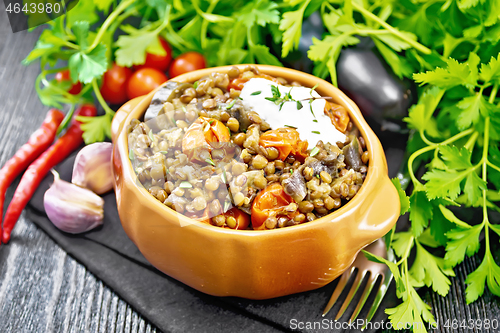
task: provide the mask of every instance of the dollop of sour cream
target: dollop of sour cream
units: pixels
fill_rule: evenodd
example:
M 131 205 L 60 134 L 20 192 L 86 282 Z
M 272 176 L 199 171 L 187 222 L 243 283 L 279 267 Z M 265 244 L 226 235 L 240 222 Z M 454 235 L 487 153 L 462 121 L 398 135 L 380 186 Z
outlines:
M 310 97 L 321 97 L 318 93 L 310 88 L 302 87 L 288 87 L 280 85 L 272 81 L 262 78 L 251 78 L 244 86 L 240 94 L 244 106 L 254 111 L 274 129 L 285 127 L 295 127 L 299 133 L 301 140 L 308 142 L 308 148 L 312 149 L 320 139 L 325 143 L 329 142 L 333 144 L 338 141 L 343 142 L 346 140 L 346 136 L 341 132 L 335 128 L 330 119 L 324 112 L 326 100 L 322 99 L 316 99 L 309 103 Z M 289 92 L 294 101 L 286 101 L 281 108 L 273 102 L 265 99 L 268 97 L 273 97 L 271 86 L 277 86 L 282 97 Z M 301 101 L 303 107 L 299 109 L 296 101 Z

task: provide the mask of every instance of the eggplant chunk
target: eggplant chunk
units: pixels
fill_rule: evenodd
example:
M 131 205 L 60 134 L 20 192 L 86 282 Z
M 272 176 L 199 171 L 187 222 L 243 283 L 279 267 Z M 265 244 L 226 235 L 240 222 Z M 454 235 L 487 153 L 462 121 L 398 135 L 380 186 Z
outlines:
M 348 166 L 352 169 L 358 172 L 363 164 L 361 158 L 361 151 L 358 139 L 354 136 L 351 137 L 351 142 L 347 145 L 343 147 L 343 154 L 345 157 L 345 161 Z
M 289 177 L 282 181 L 282 185 L 286 194 L 290 195 L 296 202 L 301 202 L 306 197 L 307 193 L 306 183 L 304 178 L 302 174 L 302 169 L 304 168 L 300 168 L 297 170 Z
M 240 131 L 243 130 L 247 130 L 248 128 L 252 123 L 249 119 L 248 116 L 247 112 L 241 100 L 236 100 L 234 104 L 230 109 L 225 112 L 229 113 L 231 117 L 233 117 L 237 119 L 239 123 L 239 127 Z M 223 104 L 223 109 L 227 109 L 227 104 L 225 104 L 224 106 Z
M 313 157 L 307 157 L 305 161 L 305 165 L 312 168 L 315 176 L 320 174 L 323 171 L 327 172 L 332 178 L 338 177 L 339 170 L 345 166 L 344 160 L 346 159 L 342 153 L 337 155 L 335 154 L 328 154 L 326 158 L 322 162 Z
M 150 120 L 157 116 L 162 114 L 163 107 L 163 103 L 172 101 L 174 98 L 180 96 L 181 91 L 193 86 L 189 83 L 181 83 L 173 81 L 169 81 L 155 93 L 151 102 L 151 103 L 146 111 L 144 118 L 145 122 Z

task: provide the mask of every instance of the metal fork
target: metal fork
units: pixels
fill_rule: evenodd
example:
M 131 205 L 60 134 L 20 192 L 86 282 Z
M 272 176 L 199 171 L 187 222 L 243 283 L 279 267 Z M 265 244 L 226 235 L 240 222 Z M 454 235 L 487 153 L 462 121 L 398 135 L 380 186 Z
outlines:
M 368 280 L 361 297 L 350 319 L 350 323 L 354 321 L 358 316 L 369 296 L 372 290 L 377 283 L 377 278 L 381 276 L 382 280 L 375 298 L 365 321 L 365 324 L 371 320 L 386 293 L 393 278 L 392 274 L 386 265 L 373 262 L 368 260 L 361 251 L 349 269 L 342 274 L 338 283 L 327 305 L 323 311 L 323 317 L 327 314 L 333 306 L 344 289 L 352 274 L 357 270 L 356 276 L 352 286 L 348 294 L 335 318 L 336 321 L 341 318 L 362 283 L 363 279 L 369 274 Z M 383 257 L 394 262 L 394 256 L 392 251 L 387 251 L 385 243 L 382 238 L 378 240 L 366 247 L 365 250 L 378 256 Z

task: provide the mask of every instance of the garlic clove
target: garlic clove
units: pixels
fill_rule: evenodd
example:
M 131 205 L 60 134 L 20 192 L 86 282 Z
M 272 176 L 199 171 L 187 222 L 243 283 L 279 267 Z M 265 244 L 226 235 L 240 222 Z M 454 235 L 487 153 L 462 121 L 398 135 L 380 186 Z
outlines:
M 90 190 L 65 181 L 60 179 L 59 175 L 56 171 L 51 170 L 54 175 L 54 182 L 50 188 L 44 193 L 44 207 L 49 220 L 58 228 L 63 231 L 74 234 L 88 231 L 102 224 L 104 212 L 103 208 L 104 204 L 104 200 L 96 194 Z
M 113 188 L 112 159 L 112 151 L 113 147 L 112 143 L 106 142 L 101 142 L 88 145 L 81 149 L 79 153 L 77 154 L 73 168 L 72 183 L 89 189 L 98 194 L 102 194 L 109 191 Z

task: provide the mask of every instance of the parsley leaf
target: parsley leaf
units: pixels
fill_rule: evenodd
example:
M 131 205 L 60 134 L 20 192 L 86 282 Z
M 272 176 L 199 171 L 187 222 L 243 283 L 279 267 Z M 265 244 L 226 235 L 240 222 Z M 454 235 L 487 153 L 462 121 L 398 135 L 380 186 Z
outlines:
M 444 206 L 443 205 L 439 205 L 439 210 L 444 217 L 445 217 L 447 221 L 454 223 L 457 226 L 464 229 L 467 229 L 472 228 L 467 223 L 461 220 L 450 210 Z
M 439 197 L 448 197 L 452 200 L 455 200 L 458 196 L 461 190 L 460 187 L 460 182 L 471 172 L 467 170 L 463 171 L 448 170 L 446 171 L 435 169 L 428 172 L 421 178 L 428 181 L 426 184 L 426 192 L 429 199 L 435 199 Z
M 439 152 L 443 158 L 446 162 L 447 167 L 451 169 L 456 169 L 460 170 L 465 169 L 472 167 L 470 160 L 471 156 L 470 152 L 463 146 L 460 151 L 456 146 L 443 145 L 439 147 Z
M 389 315 L 389 318 L 395 327 L 400 327 L 401 325 L 413 327 L 413 333 L 420 333 L 427 332 L 423 323 L 423 319 L 432 323 L 436 323 L 430 311 L 430 307 L 424 303 L 418 294 L 411 285 L 410 288 L 407 292 L 403 302 L 394 308 L 388 308 L 384 311 Z
M 54 30 L 45 29 L 41 34 L 34 48 L 22 62 L 25 65 L 27 65 L 41 57 L 49 56 L 59 51 L 65 43 L 67 38 L 64 36 L 60 36 L 52 31 Z
M 412 68 L 405 59 L 392 50 L 387 46 L 383 43 L 379 41 L 377 37 L 373 37 L 373 42 L 374 40 L 375 45 L 382 56 L 386 61 L 386 62 L 392 69 L 397 76 L 401 79 L 404 77 L 411 77 L 413 70 Z
M 277 9 L 278 5 L 273 2 L 267 1 L 248 2 L 240 11 L 240 15 L 239 18 L 247 28 L 251 28 L 255 23 L 263 27 L 270 23 L 278 24 L 280 20 L 279 12 Z
M 95 78 L 102 76 L 106 70 L 108 65 L 106 54 L 106 46 L 100 44 L 88 53 L 80 51 L 72 55 L 69 60 L 68 63 L 70 69 L 71 77 L 74 82 L 79 81 L 86 84 L 91 82 Z
M 359 39 L 355 37 L 351 36 L 347 34 L 340 34 L 342 35 L 334 36 L 330 35 L 325 37 L 323 40 L 319 40 L 313 37 L 312 39 L 313 43 L 308 52 L 308 57 L 312 60 L 316 62 L 321 62 L 326 63 L 326 65 L 330 74 L 331 80 L 334 85 L 337 86 L 337 78 L 335 64 L 339 56 L 342 46 L 353 45 L 359 43 Z
M 467 128 L 471 126 L 471 124 L 476 124 L 480 118 L 480 113 L 483 117 L 487 117 L 494 106 L 487 102 L 483 95 L 478 93 L 474 96 L 465 97 L 461 101 L 457 103 L 457 107 L 461 109 L 456 120 L 458 128 L 462 130 Z
M 469 88 L 474 86 L 477 82 L 474 80 L 470 80 L 471 71 L 467 62 L 461 63 L 451 57 L 446 61 L 447 65 L 447 69 L 439 67 L 432 71 L 428 71 L 424 73 L 417 73 L 412 76 L 417 83 L 424 84 L 431 84 L 444 89 L 448 89 L 460 85 L 464 85 Z
M 417 238 L 421 234 L 424 229 L 428 226 L 429 222 L 433 215 L 433 208 L 432 204 L 426 196 L 425 192 L 421 191 L 413 191 L 410 197 L 410 219 L 412 223 L 411 227 L 414 234 Z
M 133 65 L 143 64 L 145 62 L 146 52 L 154 53 L 158 53 L 159 48 L 161 48 L 161 44 L 158 38 L 158 31 L 144 32 L 139 31 L 132 35 L 123 35 L 119 37 L 116 44 L 119 48 L 115 51 L 116 61 L 119 66 L 131 67 Z
M 491 292 L 496 295 L 500 295 L 500 267 L 496 263 L 490 251 L 487 251 L 483 260 L 479 267 L 474 271 L 468 275 L 465 281 L 468 285 L 466 289 L 466 300 L 467 304 L 474 302 L 479 296 L 483 294 L 486 282 Z
M 400 215 L 404 215 L 409 209 L 410 205 L 409 197 L 405 195 L 407 194 L 405 192 L 401 187 L 400 180 L 396 178 L 392 178 L 391 181 L 397 189 L 400 201 L 400 207 L 401 205 L 400 211 Z
M 307 0 L 303 2 L 301 7 L 295 11 L 289 11 L 283 14 L 282 18 L 280 22 L 279 28 L 283 33 L 282 57 L 286 57 L 289 53 L 294 47 L 298 46 L 301 35 L 302 23 L 305 9 L 311 0 Z
M 444 260 L 431 254 L 418 242 L 416 244 L 416 255 L 415 260 L 410 270 L 411 276 L 420 282 L 423 282 L 426 286 L 430 287 L 441 296 L 444 296 L 448 293 L 451 283 L 447 276 L 455 276 L 455 275 L 452 269 L 444 267 Z
M 483 63 L 481 66 L 480 71 L 480 77 L 486 82 L 496 81 L 499 82 L 500 80 L 500 53 L 497 58 L 491 57 L 490 62 L 487 64 Z
M 72 9 L 67 12 L 66 16 L 67 26 L 73 26 L 76 22 L 81 21 L 87 21 L 91 25 L 99 21 L 99 16 L 95 9 L 94 1 L 90 1 L 78 1 Z M 61 15 L 60 19 L 64 18 Z
M 113 0 L 93 0 L 94 3 L 97 8 L 102 11 L 107 12 L 109 8 L 113 2 Z
M 433 137 L 438 138 L 441 136 L 437 126 L 437 120 L 432 116 L 445 92 L 437 87 L 432 87 L 424 92 L 424 94 L 420 97 L 419 102 L 411 107 L 409 111 L 409 117 L 405 117 L 403 120 L 408 123 L 408 127 L 416 129 L 421 132 L 426 132 Z
M 406 250 L 410 251 L 411 250 L 413 246 L 412 233 L 409 231 L 405 232 L 399 232 L 394 234 L 392 243 L 391 245 L 395 252 L 399 257 L 403 257 L 405 253 Z
M 471 172 L 467 176 L 463 191 L 466 196 L 468 205 L 477 207 L 481 205 L 477 199 L 481 197 L 482 190 L 487 190 L 486 182 L 479 177 L 476 172 Z
M 411 46 L 407 41 L 400 38 L 392 34 L 379 34 L 376 38 L 381 41 L 388 45 L 390 48 L 397 52 L 410 48 Z M 417 38 L 413 33 L 409 32 L 402 32 L 406 37 L 407 39 L 412 40 L 416 40 Z
M 82 123 L 80 127 L 84 132 L 82 136 L 86 144 L 104 141 L 106 137 L 111 138 L 111 123 L 113 115 L 107 113 L 101 116 L 92 117 L 80 116 L 76 117 L 76 120 Z
M 281 62 L 274 55 L 270 53 L 269 47 L 262 45 L 252 45 L 251 44 L 250 49 L 255 57 L 259 63 L 264 64 L 268 64 L 276 66 L 283 66 Z
M 73 28 L 71 28 L 75 36 L 77 44 L 79 45 L 82 50 L 86 49 L 88 45 L 87 38 L 89 34 L 89 22 L 87 21 L 79 21 L 74 23 L 72 27 Z
M 446 246 L 446 253 L 444 259 L 448 267 L 453 267 L 460 263 L 464 260 L 466 254 L 470 257 L 478 251 L 480 246 L 479 241 L 479 236 L 482 230 L 482 225 L 477 225 L 470 228 L 465 229 L 461 228 L 457 228 L 450 231 L 445 235 L 450 239 Z

